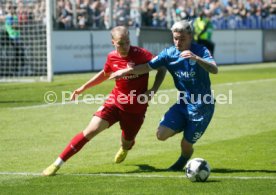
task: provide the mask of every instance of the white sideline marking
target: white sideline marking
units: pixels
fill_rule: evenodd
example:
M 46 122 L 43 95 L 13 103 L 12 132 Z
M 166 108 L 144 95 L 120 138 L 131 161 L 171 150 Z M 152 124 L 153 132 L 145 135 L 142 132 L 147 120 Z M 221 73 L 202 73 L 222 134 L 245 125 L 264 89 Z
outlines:
M 113 173 L 115 174 L 109 173 L 75 173 L 70 174 L 59 174 L 56 176 L 76 176 L 95 177 L 123 177 L 142 178 L 186 178 L 186 176 L 184 174 L 180 176 L 169 176 L 161 175 L 137 174 L 121 174 Z M 213 179 L 227 179 L 246 180 L 253 180 L 258 179 L 265 180 L 263 179 L 270 180 L 276 180 L 276 177 L 270 176 L 255 176 L 257 177 L 251 176 L 253 177 L 247 176 L 211 176 L 208 178 Z M 23 172 L 0 172 L 0 175 L 9 175 L 28 176 L 42 176 L 42 174 L 41 173 Z
M 219 87 L 224 86 L 240 85 L 245 84 L 252 84 L 256 83 L 267 82 L 276 81 L 276 78 L 272 78 L 270 79 L 266 79 L 252 80 L 248 81 L 234 82 L 224 83 L 212 85 L 213 86 Z M 31 106 L 26 106 L 11 108 L 11 109 L 15 110 L 28 109 L 39 108 L 43 108 L 53 106 L 66 105 L 73 104 L 77 104 L 73 101 L 68 102 L 62 103 L 62 102 L 50 104 L 35 105 Z M 166 93 L 178 91 L 174 88 L 172 89 L 160 90 L 156 93 Z M 79 100 L 78 103 L 87 102 L 87 100 L 83 99 L 85 100 Z M 91 100 L 103 100 L 100 98 L 95 98 L 93 99 L 88 99 Z

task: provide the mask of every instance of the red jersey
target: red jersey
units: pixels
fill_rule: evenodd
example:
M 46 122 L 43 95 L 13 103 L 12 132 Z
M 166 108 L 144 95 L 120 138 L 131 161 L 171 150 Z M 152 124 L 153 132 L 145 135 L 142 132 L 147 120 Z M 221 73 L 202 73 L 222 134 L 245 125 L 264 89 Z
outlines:
M 127 75 L 123 77 L 116 80 L 116 84 L 111 93 L 108 99 L 105 104 L 112 102 L 114 102 L 117 107 L 124 111 L 132 113 L 138 113 L 145 112 L 147 108 L 147 103 L 141 104 L 137 102 L 137 97 L 141 94 L 145 93 L 147 90 L 149 73 L 141 75 Z M 107 73 L 115 72 L 118 70 L 127 68 L 129 66 L 135 66 L 140 64 L 144 64 L 150 61 L 154 56 L 148 51 L 142 48 L 131 46 L 127 57 L 122 57 L 116 52 L 118 51 L 113 51 L 108 54 L 107 60 L 104 66 L 104 72 Z

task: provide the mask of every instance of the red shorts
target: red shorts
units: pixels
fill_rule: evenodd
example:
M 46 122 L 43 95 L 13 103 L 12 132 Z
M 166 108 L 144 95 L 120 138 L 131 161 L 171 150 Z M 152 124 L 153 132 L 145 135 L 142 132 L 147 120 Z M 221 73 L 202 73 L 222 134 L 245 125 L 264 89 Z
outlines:
M 119 122 L 120 126 L 122 130 L 122 136 L 123 136 L 125 140 L 130 141 L 135 140 L 135 138 L 141 127 L 144 121 L 145 113 L 146 112 L 138 113 L 131 113 L 120 110 L 116 105 L 112 104 L 107 104 L 103 106 L 94 114 L 94 115 L 99 117 L 109 122 L 109 127 L 113 125 L 114 123 Z

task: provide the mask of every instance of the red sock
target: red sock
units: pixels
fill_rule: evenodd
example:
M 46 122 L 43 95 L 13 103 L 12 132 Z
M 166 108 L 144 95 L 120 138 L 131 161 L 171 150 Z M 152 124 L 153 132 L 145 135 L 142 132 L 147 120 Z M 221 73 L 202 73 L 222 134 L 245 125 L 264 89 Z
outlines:
M 85 137 L 84 138 L 83 132 L 81 132 L 75 136 L 66 147 L 62 153 L 61 153 L 59 157 L 65 162 L 66 161 L 72 156 L 78 152 L 89 140 Z

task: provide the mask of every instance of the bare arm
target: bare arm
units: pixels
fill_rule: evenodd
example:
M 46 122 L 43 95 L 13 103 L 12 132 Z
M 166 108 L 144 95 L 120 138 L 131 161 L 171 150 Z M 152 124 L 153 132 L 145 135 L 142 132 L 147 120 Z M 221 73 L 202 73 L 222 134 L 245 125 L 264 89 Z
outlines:
M 74 90 L 73 94 L 71 96 L 71 100 L 74 100 L 76 97 L 76 95 L 80 94 L 86 90 L 87 89 L 97 85 L 101 83 L 109 78 L 109 74 L 105 74 L 103 70 L 101 71 L 94 76 L 88 81 L 80 87 L 78 89 Z
M 109 79 L 114 79 L 122 77 L 128 74 L 137 74 L 135 75 L 144 74 L 149 72 L 152 70 L 148 64 L 141 64 L 143 65 L 139 65 L 132 67 L 127 67 L 129 68 L 119 70 L 115 72 L 110 75 Z M 160 67 L 162 68 L 157 69 L 157 74 L 156 74 L 153 86 L 149 90 L 145 92 L 145 96 L 146 95 L 151 99 L 153 94 L 154 95 L 157 92 L 163 81 L 165 77 L 167 69 L 164 67 Z
M 148 99 L 148 101 L 152 99 L 154 95 L 158 90 L 162 83 L 165 77 L 167 69 L 164 67 L 160 67 L 162 68 L 157 69 L 157 71 L 154 82 L 153 86 L 148 90 L 144 93 L 148 98 L 147 101 Z
M 204 69 L 208 72 L 213 74 L 217 74 L 218 73 L 218 69 L 216 64 L 212 63 L 209 62 L 197 56 L 195 62 L 196 60 L 198 64 Z
M 189 50 L 186 50 L 184 51 L 179 55 L 184 58 L 189 58 L 195 61 L 204 69 L 208 72 L 210 73 L 217 74 L 218 72 L 218 68 L 216 64 L 214 63 L 209 62 L 201 58 L 193 53 Z
M 152 91 L 155 93 L 157 92 L 163 81 L 165 77 L 167 69 L 164 67 L 160 67 L 162 68 L 157 69 L 157 72 L 155 78 L 154 83 L 151 89 L 149 90 Z
M 115 72 L 110 75 L 109 79 L 114 79 L 119 78 L 128 74 L 134 74 L 138 75 L 147 73 L 151 71 L 152 70 L 148 64 L 140 64 L 142 65 L 138 65 L 133 67 L 127 67 L 129 68 L 119 70 Z

